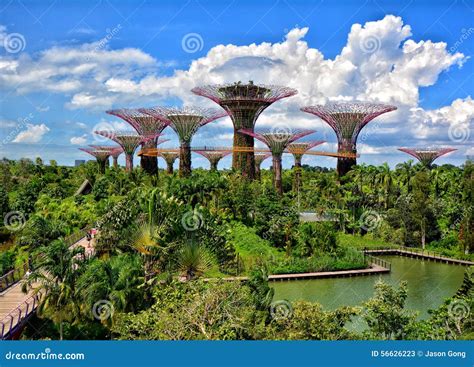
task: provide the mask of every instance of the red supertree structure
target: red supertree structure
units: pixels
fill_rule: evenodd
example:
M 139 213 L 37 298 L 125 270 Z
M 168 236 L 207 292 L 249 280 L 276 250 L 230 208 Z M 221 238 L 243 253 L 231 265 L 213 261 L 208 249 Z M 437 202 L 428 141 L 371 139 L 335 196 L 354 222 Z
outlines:
M 98 145 L 88 145 L 91 147 L 97 150 L 109 151 L 110 155 L 113 159 L 113 167 L 118 167 L 118 158 L 123 152 L 123 151 L 122 147 L 118 146 Z
M 152 108 L 140 109 L 141 112 L 167 122 L 171 128 L 175 131 L 178 136 L 180 142 L 179 169 L 179 175 L 183 178 L 191 175 L 191 142 L 194 135 L 199 128 L 221 117 L 228 116 L 224 110 L 218 110 L 187 106 L 179 108 L 175 107 L 162 107 L 158 106 Z
M 269 158 L 271 155 L 271 153 L 261 153 L 257 152 L 254 154 L 255 164 L 255 178 L 259 180 L 260 180 L 261 176 L 261 165 L 265 159 Z
M 325 143 L 324 139 L 319 141 L 299 142 L 289 144 L 286 150 L 293 155 L 294 159 L 295 176 L 294 177 L 294 189 L 299 191 L 301 180 L 301 163 L 303 155 L 309 150 L 318 145 Z
M 227 156 L 233 152 L 229 151 L 221 151 L 217 150 L 213 151 L 195 150 L 194 151 L 194 152 L 199 154 L 206 158 L 210 163 L 210 171 L 217 171 L 218 169 L 218 164 L 221 159 Z
M 298 93 L 296 90 L 288 87 L 269 85 L 257 85 L 251 81 L 245 85 L 240 82 L 231 84 L 211 85 L 193 88 L 192 92 L 198 95 L 206 97 L 217 103 L 228 112 L 232 120 L 234 127 L 234 136 L 233 140 L 234 150 L 233 155 L 232 168 L 241 172 L 243 176 L 251 179 L 255 179 L 254 136 L 246 134 L 240 134 L 239 130 L 244 129 L 253 132 L 256 121 L 260 114 L 268 107 L 275 102 L 283 98 L 292 96 Z M 237 147 L 242 149 L 235 149 Z
M 398 150 L 409 154 L 419 160 L 425 167 L 430 168 L 433 162 L 438 158 L 444 155 L 457 150 L 452 148 L 399 148 Z
M 307 135 L 314 133 L 314 130 L 294 131 L 265 132 L 257 133 L 249 129 L 243 129 L 238 131 L 244 134 L 250 135 L 266 144 L 270 150 L 272 154 L 273 163 L 274 183 L 275 188 L 280 195 L 283 193 L 282 180 L 282 155 L 288 145 L 301 138 Z
M 380 115 L 397 109 L 395 106 L 383 104 L 353 101 L 354 102 L 331 102 L 324 105 L 319 105 L 304 107 L 300 110 L 316 115 L 329 124 L 336 134 L 338 141 L 338 152 L 343 154 L 352 153 L 351 157 L 338 157 L 337 170 L 339 176 L 344 176 L 356 163 L 356 157 L 357 149 L 356 145 L 358 136 L 363 127 L 376 117 Z
M 169 174 L 173 174 L 173 167 L 174 163 L 179 156 L 179 154 L 178 152 L 168 151 L 161 151 L 159 155 L 165 160 L 167 167 L 167 173 Z
M 105 173 L 106 166 L 108 161 L 108 159 L 111 153 L 107 150 L 100 150 L 92 148 L 79 148 L 80 150 L 89 154 L 95 157 L 97 161 L 98 165 L 98 169 L 101 174 Z
M 96 134 L 106 137 L 114 141 L 121 146 L 125 155 L 126 165 L 126 170 L 130 173 L 133 169 L 133 159 L 134 153 L 137 148 L 140 144 L 145 143 L 151 140 L 155 140 L 158 136 L 157 134 L 146 136 L 139 135 L 135 132 L 131 131 L 121 132 L 99 131 L 95 131 Z M 165 141 L 159 141 L 158 144 L 163 142 Z
M 139 135 L 146 136 L 150 136 L 156 134 L 161 134 L 168 124 L 167 122 L 155 117 L 143 113 L 136 109 L 117 109 L 106 111 L 106 113 L 119 117 L 131 125 L 136 130 Z M 158 171 L 157 157 L 143 155 L 140 159 L 140 165 L 144 171 L 150 174 L 156 174 Z M 143 148 L 156 148 L 157 144 L 157 139 L 151 139 L 144 143 L 143 144 Z

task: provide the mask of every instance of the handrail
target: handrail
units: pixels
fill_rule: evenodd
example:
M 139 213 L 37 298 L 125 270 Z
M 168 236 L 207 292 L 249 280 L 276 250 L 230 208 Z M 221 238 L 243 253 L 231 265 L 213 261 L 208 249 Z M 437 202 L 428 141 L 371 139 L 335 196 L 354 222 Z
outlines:
M 391 263 L 387 261 L 377 257 L 371 255 L 364 252 L 364 256 L 369 260 L 371 264 L 375 264 L 387 269 L 389 269 L 391 272 Z
M 9 288 L 12 285 L 19 281 L 24 275 L 28 269 L 28 266 L 26 262 L 22 267 L 11 270 L 0 277 L 0 292 L 2 292 Z
M 37 309 L 41 295 L 41 292 L 38 293 L 31 296 L 24 301 L 8 314 L 0 321 L 0 339 L 4 340 L 6 336 L 11 333 L 14 328 L 21 324 L 21 322 L 32 314 Z M 23 309 L 25 305 L 27 309 Z

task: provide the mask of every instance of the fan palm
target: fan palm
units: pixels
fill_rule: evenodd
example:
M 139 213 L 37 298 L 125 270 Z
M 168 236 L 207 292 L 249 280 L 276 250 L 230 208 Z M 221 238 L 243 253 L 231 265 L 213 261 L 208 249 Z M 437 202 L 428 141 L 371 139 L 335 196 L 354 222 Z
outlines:
M 213 259 L 211 255 L 208 250 L 194 242 L 192 242 L 185 245 L 181 250 L 178 257 L 178 268 L 182 273 L 186 280 L 191 280 L 197 278 L 210 269 L 213 263 Z

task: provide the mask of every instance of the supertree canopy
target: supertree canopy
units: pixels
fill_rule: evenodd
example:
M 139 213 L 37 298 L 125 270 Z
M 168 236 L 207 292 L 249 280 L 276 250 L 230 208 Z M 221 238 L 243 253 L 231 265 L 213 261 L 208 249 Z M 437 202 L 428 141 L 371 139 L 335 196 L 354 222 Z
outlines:
M 91 148 L 79 148 L 80 150 L 85 152 L 95 157 L 97 161 L 100 174 L 101 173 L 105 173 L 106 166 L 108 161 L 108 159 L 111 153 L 107 150 L 102 150 Z
M 173 174 L 173 167 L 175 160 L 179 157 L 179 153 L 178 152 L 168 151 L 170 152 L 163 151 L 161 153 L 160 151 L 160 156 L 164 159 L 167 165 L 167 173 L 169 174 Z
M 110 155 L 113 159 L 113 165 L 114 167 L 118 167 L 118 158 L 123 152 L 123 151 L 122 147 L 118 146 L 98 145 L 88 145 L 91 147 L 97 150 L 109 151 Z
M 354 102 L 332 102 L 325 105 L 319 105 L 304 107 L 301 110 L 315 115 L 319 117 L 331 126 L 335 132 L 338 140 L 338 152 L 343 154 L 350 153 L 355 155 L 351 157 L 338 157 L 337 169 L 339 176 L 344 176 L 356 162 L 355 154 L 357 153 L 356 143 L 359 134 L 363 127 L 376 117 L 390 111 L 396 110 L 395 106 L 383 104 L 353 101 Z
M 231 151 L 219 151 L 217 150 L 213 151 L 195 150 L 195 152 L 207 158 L 210 163 L 210 170 L 213 171 L 217 171 L 218 163 L 221 159 L 225 157 L 231 153 Z
M 293 155 L 294 159 L 295 176 L 294 177 L 294 189 L 297 190 L 299 189 L 301 180 L 301 164 L 302 158 L 305 153 L 312 148 L 325 142 L 323 139 L 319 141 L 299 142 L 292 143 L 287 146 L 287 151 Z
M 157 138 L 158 134 L 143 136 L 131 131 L 123 132 L 97 131 L 94 132 L 97 134 L 106 137 L 114 141 L 121 146 L 125 154 L 126 162 L 126 170 L 130 172 L 133 170 L 133 156 L 135 151 L 139 145 L 150 140 L 153 140 Z M 162 141 L 157 143 L 162 143 Z
M 275 188 L 279 194 L 283 194 L 282 180 L 281 182 L 282 160 L 282 155 L 289 144 L 307 135 L 314 133 L 314 130 L 297 131 L 291 132 L 293 131 L 268 132 L 256 133 L 250 129 L 243 129 L 238 131 L 244 134 L 251 135 L 266 144 L 270 150 L 272 154 L 273 163 L 274 183 Z
M 180 108 L 168 107 L 157 107 L 145 109 L 140 109 L 141 112 L 166 121 L 179 137 L 180 144 L 179 169 L 180 176 L 184 177 L 191 175 L 191 142 L 194 135 L 199 128 L 217 119 L 228 115 L 225 111 L 221 110 L 209 109 L 194 107 L 184 107 Z
M 425 166 L 429 168 L 436 159 L 458 149 L 448 148 L 399 148 L 399 150 L 406 153 L 411 155 L 417 159 Z
M 258 152 L 254 154 L 255 164 L 255 178 L 259 180 L 260 180 L 261 176 L 261 165 L 263 161 L 271 156 L 271 153 L 260 153 Z
M 106 113 L 119 117 L 129 123 L 137 132 L 139 134 L 143 136 L 149 136 L 155 134 L 161 134 L 164 129 L 168 124 L 167 122 L 152 116 L 143 113 L 136 109 L 117 109 L 106 111 Z M 158 171 L 157 157 L 143 155 L 140 159 L 141 167 L 150 174 L 156 174 Z M 157 139 L 152 139 L 143 144 L 143 148 L 156 148 Z
M 255 161 L 253 149 L 254 145 L 254 136 L 246 134 L 241 134 L 237 131 L 241 129 L 253 130 L 257 119 L 262 112 L 273 103 L 283 98 L 295 95 L 298 92 L 294 89 L 286 87 L 269 85 L 257 85 L 251 81 L 245 85 L 240 82 L 231 84 L 211 85 L 193 88 L 192 93 L 206 97 L 217 103 L 228 112 L 233 122 L 234 128 L 234 138 L 233 142 L 234 148 L 237 147 L 249 148 L 242 151 L 234 149 L 233 156 L 232 167 L 237 170 L 241 171 L 243 176 L 253 179 L 255 176 Z

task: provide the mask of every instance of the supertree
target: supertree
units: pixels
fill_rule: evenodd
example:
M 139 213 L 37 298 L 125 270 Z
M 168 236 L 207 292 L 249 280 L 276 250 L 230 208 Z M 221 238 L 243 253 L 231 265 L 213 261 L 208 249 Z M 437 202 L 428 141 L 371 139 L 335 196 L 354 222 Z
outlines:
M 179 153 L 178 152 L 168 151 L 161 151 L 159 155 L 164 159 L 167 165 L 167 173 L 169 174 L 173 174 L 173 167 L 175 160 L 179 157 Z
M 243 147 L 240 151 L 234 148 L 232 164 L 233 169 L 240 171 L 244 177 L 255 179 L 254 137 L 252 135 L 240 134 L 238 131 L 242 129 L 253 131 L 257 119 L 262 112 L 273 103 L 283 98 L 295 95 L 297 91 L 291 88 L 271 85 L 257 85 L 251 81 L 245 85 L 240 82 L 231 84 L 211 85 L 193 88 L 192 92 L 198 95 L 206 97 L 217 103 L 228 112 L 232 120 L 234 127 L 234 134 L 233 143 L 234 147 Z
M 118 167 L 118 158 L 123 152 L 123 151 L 122 147 L 118 146 L 98 145 L 88 145 L 91 147 L 97 150 L 102 150 L 111 152 L 110 153 L 110 155 L 113 159 L 113 167 Z
M 201 155 L 207 159 L 210 163 L 210 171 L 217 171 L 218 164 L 221 159 L 231 154 L 231 151 L 218 151 L 220 150 L 210 151 L 199 150 L 195 150 L 193 151 Z
M 319 117 L 331 126 L 335 132 L 338 140 L 338 152 L 349 157 L 338 157 L 337 170 L 339 176 L 344 176 L 356 163 L 356 157 L 357 149 L 356 145 L 358 136 L 363 127 L 376 117 L 380 115 L 397 109 L 395 106 L 382 104 L 354 101 L 352 102 L 331 102 L 324 105 L 319 105 L 304 107 L 301 110 L 315 115 Z
M 117 109 L 106 111 L 106 113 L 119 117 L 127 122 L 136 130 L 139 135 L 148 136 L 155 134 L 161 134 L 168 124 L 166 121 L 160 119 L 143 113 L 136 109 Z M 158 166 L 157 157 L 143 155 L 140 159 L 140 165 L 144 171 L 150 174 L 156 174 L 158 171 Z M 152 139 L 142 144 L 144 148 L 156 148 L 157 139 Z
M 270 150 L 272 154 L 273 163 L 274 183 L 275 188 L 280 195 L 283 193 L 282 180 L 282 155 L 289 144 L 307 135 L 314 133 L 314 130 L 309 130 L 290 132 L 292 131 L 270 132 L 255 133 L 253 130 L 247 129 L 238 130 L 243 134 L 251 135 L 266 144 Z
M 453 151 L 455 151 L 458 149 L 448 148 L 399 148 L 400 151 L 407 153 L 419 160 L 425 167 L 430 168 L 433 162 L 438 158 Z
M 271 155 L 271 153 L 260 153 L 258 152 L 254 154 L 255 164 L 255 178 L 259 180 L 260 180 L 261 176 L 261 165 L 265 159 L 269 158 Z
M 294 168 L 295 172 L 294 181 L 294 188 L 296 191 L 299 190 L 301 181 L 301 164 L 302 158 L 305 153 L 312 148 L 325 142 L 323 139 L 319 141 L 301 142 L 297 142 L 289 144 L 286 150 L 293 155 L 294 159 Z
M 129 172 L 133 170 L 133 156 L 135 151 L 140 144 L 153 140 L 157 138 L 158 134 L 151 135 L 147 136 L 143 136 L 131 131 L 123 132 L 97 131 L 94 132 L 97 134 L 106 137 L 114 141 L 121 146 L 125 155 L 126 163 L 126 170 Z M 163 141 L 157 142 L 162 143 Z
M 191 174 L 191 142 L 194 135 L 199 128 L 219 118 L 226 116 L 228 114 L 223 110 L 208 109 L 188 106 L 179 108 L 173 107 L 159 107 L 140 109 L 141 112 L 162 120 L 166 121 L 169 125 L 177 134 L 180 142 L 179 169 L 179 176 L 186 177 Z
M 92 148 L 79 148 L 80 150 L 85 152 L 95 157 L 97 161 L 98 165 L 99 173 L 103 174 L 105 171 L 108 160 L 109 157 L 111 153 L 107 150 L 100 150 Z

